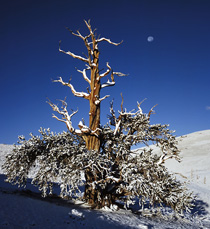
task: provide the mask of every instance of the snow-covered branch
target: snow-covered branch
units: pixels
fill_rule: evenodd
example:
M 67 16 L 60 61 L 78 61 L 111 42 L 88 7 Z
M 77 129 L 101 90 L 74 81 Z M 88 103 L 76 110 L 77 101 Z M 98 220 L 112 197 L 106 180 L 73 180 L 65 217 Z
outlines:
M 85 126 L 81 120 L 78 125 L 79 129 L 77 129 L 73 128 L 71 120 L 72 116 L 76 114 L 79 111 L 77 110 L 73 112 L 70 116 L 67 110 L 67 104 L 64 100 L 60 100 L 62 103 L 62 110 L 59 109 L 57 105 L 53 104 L 50 100 L 46 102 L 52 107 L 53 111 L 55 111 L 62 116 L 62 118 L 58 118 L 55 114 L 51 114 L 53 115 L 51 116 L 59 121 L 60 121 L 65 123 L 68 129 L 71 133 L 76 134 L 80 136 L 87 135 L 94 135 L 98 137 L 99 137 L 97 133 L 97 132 L 101 132 L 102 130 L 98 128 L 96 130 L 92 130 L 88 127 L 86 125 Z
M 91 82 L 89 78 L 87 77 L 86 70 L 89 70 L 91 68 L 86 68 L 88 69 L 83 69 L 83 71 L 79 70 L 76 70 L 79 72 L 83 74 L 83 78 L 90 84 L 91 84 Z
M 106 64 L 108 69 L 107 70 L 105 73 L 101 74 L 100 75 L 100 79 L 103 77 L 107 76 L 111 71 L 112 70 L 111 67 L 110 68 L 108 61 L 107 64 Z
M 97 39 L 96 42 L 98 43 L 102 41 L 105 41 L 113 45 L 117 46 L 121 44 L 122 44 L 123 41 L 122 41 L 118 43 L 113 42 L 109 39 L 102 37 L 104 38 Z
M 101 85 L 101 88 L 109 87 L 110 86 L 114 86 L 115 85 L 115 81 L 111 82 L 108 80 L 107 81 L 107 82 Z
M 64 122 L 66 125 L 68 129 L 71 133 L 75 133 L 79 135 L 82 133 L 80 130 L 75 130 L 72 125 L 71 119 L 73 115 L 75 115 L 78 111 L 78 110 L 73 112 L 73 113 L 69 115 L 68 111 L 67 110 L 67 103 L 63 100 L 61 100 L 62 104 L 62 110 L 59 109 L 58 106 L 54 104 L 50 101 L 50 100 L 46 102 L 52 107 L 53 111 L 54 111 L 61 115 L 62 117 L 62 119 L 57 117 L 55 114 L 51 114 L 53 115 L 51 116 L 59 121 Z
M 165 155 L 162 155 L 159 159 L 157 163 L 157 165 L 163 164 L 165 161 L 174 157 L 174 155 L 169 155 L 163 154 Z
M 137 106 L 139 110 L 140 114 L 143 114 L 143 112 L 140 106 L 141 106 L 141 105 L 146 99 L 145 97 L 145 99 L 140 102 L 141 103 L 137 102 Z
M 59 51 L 68 55 L 72 56 L 72 57 L 83 61 L 87 63 L 89 63 L 89 59 L 82 57 L 73 53 L 69 51 L 67 51 L 67 52 L 63 50 L 60 48 L 60 43 L 59 46 Z
M 78 92 L 75 90 L 73 85 L 69 83 L 64 82 L 62 78 L 63 77 L 59 77 L 59 79 L 57 80 L 52 81 L 54 82 L 58 82 L 62 83 L 62 85 L 70 87 L 70 88 L 72 92 L 75 96 L 80 97 L 87 99 L 89 99 L 89 94 L 84 92 Z
M 134 116 L 140 111 L 138 111 L 134 113 L 132 111 L 134 110 L 132 110 L 129 112 L 126 111 L 126 108 L 125 111 L 121 112 L 123 111 L 118 111 L 118 113 L 122 116 L 127 116 L 125 115 L 130 116 Z
M 96 130 L 92 130 L 87 126 L 85 125 L 80 121 L 78 125 L 78 127 L 79 127 L 81 132 L 87 135 L 87 134 L 92 135 L 96 135 L 94 136 L 99 137 L 99 134 L 98 136 L 97 132 L 101 132 L 102 130 L 100 128 L 96 128 Z
M 111 95 L 107 95 L 101 98 L 96 100 L 95 103 L 97 105 L 103 100 L 109 97 Z
M 101 88 L 104 88 L 110 86 L 114 86 L 115 84 L 114 75 L 121 76 L 125 76 L 127 75 L 120 72 L 113 72 L 110 66 L 109 65 L 108 61 L 107 64 L 107 69 L 108 67 L 107 71 L 100 75 L 100 79 L 106 76 L 111 72 L 111 83 L 109 79 L 108 78 L 107 82 L 101 85 Z
M 114 134 L 115 136 L 118 131 L 120 127 L 121 121 L 121 119 L 117 121 L 116 124 L 114 132 Z
M 112 71 L 111 76 L 111 81 L 112 79 L 111 83 L 108 78 L 107 82 L 101 85 L 101 88 L 104 88 L 110 86 L 114 86 L 115 84 L 114 76 L 113 71 Z M 109 74 L 111 71 L 112 70 L 110 66 L 109 65 L 107 61 L 107 66 L 108 68 L 106 72 L 100 75 L 100 79 L 105 76 Z

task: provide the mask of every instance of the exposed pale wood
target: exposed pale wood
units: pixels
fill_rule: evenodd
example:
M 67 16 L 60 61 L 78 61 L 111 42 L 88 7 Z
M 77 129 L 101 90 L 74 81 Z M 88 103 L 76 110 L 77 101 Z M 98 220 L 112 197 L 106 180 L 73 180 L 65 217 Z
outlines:
M 86 69 L 83 69 L 83 71 L 77 70 L 79 72 L 83 74 L 83 78 L 90 84 L 91 84 L 91 82 L 89 78 L 87 77 L 86 70 L 90 70 L 90 68 Z
M 59 51 L 65 54 L 69 55 L 86 63 L 86 68 L 82 70 L 76 70 L 81 73 L 82 73 L 84 80 L 88 82 L 89 86 L 88 89 L 88 93 L 82 92 L 77 92 L 74 87 L 70 82 L 64 82 L 61 76 L 58 80 L 54 80 L 54 82 L 59 82 L 63 85 L 69 87 L 75 96 L 84 98 L 89 100 L 90 109 L 89 114 L 89 127 L 85 126 L 81 123 L 79 123 L 79 129 L 77 130 L 74 129 L 71 122 L 71 115 L 69 115 L 65 106 L 64 105 L 61 111 L 55 104 L 48 102 L 53 109 L 55 111 L 61 115 L 62 119 L 58 118 L 57 116 L 53 115 L 53 117 L 62 122 L 66 123 L 68 129 L 73 133 L 77 134 L 81 136 L 85 139 L 87 149 L 99 151 L 101 143 L 100 134 L 101 134 L 100 125 L 100 103 L 110 95 L 107 95 L 101 98 L 100 95 L 100 90 L 106 87 L 115 85 L 114 75 L 120 76 L 124 76 L 125 74 L 118 72 L 114 72 L 107 61 L 107 70 L 103 73 L 99 75 L 99 57 L 100 53 L 98 49 L 98 43 L 104 41 L 116 46 L 120 45 L 123 42 L 117 43 L 113 42 L 109 39 L 103 37 L 101 38 L 96 38 L 95 34 L 95 30 L 92 30 L 90 20 L 85 22 L 89 32 L 87 36 L 83 36 L 78 29 L 75 33 L 68 28 L 67 28 L 71 34 L 82 39 L 87 49 L 88 54 L 85 58 L 81 56 L 75 54 L 70 51 L 65 51 L 60 48 L 61 42 L 59 42 Z M 111 81 L 109 80 L 105 83 L 101 84 L 101 79 L 104 77 L 109 75 L 111 72 Z M 87 69 L 90 73 L 89 77 L 87 74 Z
M 73 85 L 68 82 L 69 83 L 64 82 L 62 78 L 63 77 L 59 77 L 59 79 L 57 80 L 52 81 L 55 82 L 60 82 L 62 85 L 70 87 L 71 90 L 74 95 L 78 97 L 82 97 L 86 99 L 90 99 L 89 98 L 90 95 L 88 93 L 82 92 L 78 92 L 75 90 Z
M 59 51 L 68 55 L 72 56 L 72 57 L 83 61 L 87 63 L 90 61 L 86 58 L 84 58 L 69 51 L 67 51 L 67 52 L 61 49 L 59 44 Z

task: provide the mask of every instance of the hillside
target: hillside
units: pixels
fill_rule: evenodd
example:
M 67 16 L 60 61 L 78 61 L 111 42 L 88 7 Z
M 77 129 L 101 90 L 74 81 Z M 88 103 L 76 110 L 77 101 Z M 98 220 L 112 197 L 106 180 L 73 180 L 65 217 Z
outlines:
M 37 189 L 27 183 L 27 191 L 20 190 L 16 187 L 4 182 L 5 177 L 1 168 L 6 154 L 10 152 L 13 146 L 0 144 L 0 200 L 1 204 L 0 213 L 0 228 L 76 228 L 149 228 L 161 229 L 166 228 L 210 228 L 210 130 L 206 130 L 189 134 L 178 138 L 179 144 L 179 149 L 181 150 L 182 164 L 172 160 L 165 162 L 168 169 L 176 173 L 178 178 L 187 182 L 190 189 L 199 196 L 196 205 L 196 210 L 198 214 L 196 218 L 190 222 L 178 221 L 166 221 L 159 219 L 150 219 L 134 214 L 130 211 L 120 210 L 114 213 L 110 209 L 106 209 L 98 211 L 89 209 L 86 205 L 79 203 L 71 203 L 55 197 L 43 199 Z M 153 148 L 155 152 L 158 153 L 157 149 Z

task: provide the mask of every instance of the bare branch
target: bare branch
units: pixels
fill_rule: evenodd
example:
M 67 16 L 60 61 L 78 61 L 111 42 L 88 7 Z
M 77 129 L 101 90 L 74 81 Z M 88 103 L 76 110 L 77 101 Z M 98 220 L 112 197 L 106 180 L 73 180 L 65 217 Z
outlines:
M 100 75 L 100 79 L 103 77 L 107 76 L 111 71 L 112 70 L 111 67 L 110 68 L 108 61 L 107 64 L 106 64 L 108 69 L 107 70 L 106 72 Z
M 113 72 L 113 74 L 121 77 L 124 76 L 128 76 L 128 74 L 126 74 L 119 72 Z
M 116 118 L 114 109 L 113 108 L 113 99 L 111 103 L 110 101 L 110 114 L 112 115 L 108 116 L 110 121 L 110 124 L 114 126 L 115 126 L 117 118 Z
M 97 43 L 103 41 L 105 41 L 113 45 L 117 46 L 121 44 L 122 44 L 123 40 L 119 43 L 112 42 L 111 40 L 103 37 L 104 38 L 97 39 L 96 41 Z
M 51 114 L 53 115 L 51 116 L 59 121 L 60 121 L 65 123 L 68 129 L 71 133 L 76 134 L 80 136 L 90 135 L 94 135 L 98 137 L 99 137 L 97 133 L 97 132 L 101 132 L 102 130 L 98 128 L 97 129 L 93 131 L 88 127 L 86 125 L 85 126 L 81 120 L 78 125 L 79 129 L 74 129 L 72 125 L 71 119 L 73 115 L 74 115 L 79 111 L 77 110 L 73 112 L 70 116 L 67 110 L 67 102 L 66 104 L 65 100 L 60 100 L 62 103 L 62 110 L 59 109 L 57 105 L 53 104 L 50 100 L 46 102 L 52 107 L 53 111 L 55 111 L 62 116 L 62 118 L 58 118 L 55 114 Z
M 87 40 L 91 35 L 91 34 L 88 35 L 84 37 L 84 35 L 83 37 L 79 31 L 78 29 L 77 32 L 78 33 L 75 33 L 67 27 L 65 28 L 73 35 L 79 37 L 83 40 Z
M 115 81 L 110 82 L 108 79 L 107 82 L 101 85 L 101 88 L 109 87 L 110 86 L 114 86 L 115 85 Z
M 140 102 L 141 103 L 137 102 L 137 104 L 140 114 L 144 113 L 143 112 L 140 106 L 146 99 L 145 97 L 145 99 Z
M 90 84 L 91 84 L 91 82 L 89 78 L 87 77 L 86 70 L 89 70 L 91 68 L 86 68 L 88 69 L 83 69 L 83 71 L 79 70 L 76 70 L 79 72 L 83 74 L 83 78 Z
M 107 82 L 101 85 L 101 88 L 104 88 L 110 86 L 114 86 L 115 85 L 114 74 L 113 76 L 113 71 L 112 71 L 111 75 L 111 79 L 112 81 L 111 83 L 108 79 Z M 107 66 L 108 68 L 106 72 L 100 75 L 100 79 L 105 76 L 109 74 L 111 71 L 112 70 L 110 66 L 109 67 L 109 63 L 107 61 Z
M 102 38 L 98 39 L 96 41 L 96 39 L 93 41 L 88 43 L 88 45 L 93 44 L 94 47 L 94 44 L 96 49 L 98 48 L 97 44 L 98 46 L 98 43 L 102 41 L 106 41 L 111 44 L 116 46 L 120 45 L 123 41 L 122 41 L 119 43 L 112 42 L 110 39 L 105 38 Z M 94 34 L 91 35 L 94 36 Z
M 75 33 L 68 28 L 66 29 L 68 30 L 75 36 L 79 37 L 83 40 L 88 51 L 88 55 L 87 59 L 90 66 L 91 62 L 91 59 L 92 51 L 90 46 L 88 42 L 88 38 L 90 38 L 92 34 L 91 33 L 88 35 L 84 37 L 84 35 L 83 37 L 79 31 L 78 29 L 77 32 L 78 33 Z
M 96 105 L 100 104 L 101 101 L 109 97 L 111 95 L 108 95 L 104 96 L 104 97 L 97 100 L 95 102 Z
M 121 104 L 121 112 L 123 113 L 124 112 L 123 105 L 124 101 L 122 93 L 121 94 L 122 101 Z
M 110 86 L 114 86 L 115 84 L 114 75 L 123 76 L 127 76 L 127 75 L 120 72 L 113 72 L 107 61 L 107 69 L 108 67 L 107 71 L 100 75 L 100 79 L 104 77 L 105 76 L 106 76 L 112 71 L 112 72 L 111 75 L 111 81 L 112 79 L 111 83 L 108 79 L 107 82 L 101 85 L 101 88 L 104 88 Z
M 110 39 L 104 38 L 104 37 L 99 39 L 95 39 L 94 33 L 95 29 L 93 32 L 90 24 L 90 19 L 88 22 L 85 20 L 84 20 L 86 25 L 88 28 L 90 32 L 92 40 L 92 42 L 89 42 L 88 45 L 93 44 L 93 49 L 94 49 L 96 48 L 97 50 L 97 45 L 99 42 L 104 41 L 105 41 L 116 46 L 120 45 L 123 41 L 122 41 L 119 43 L 112 42 Z
M 68 55 L 72 56 L 72 57 L 83 61 L 87 63 L 89 63 L 89 60 L 78 55 L 76 55 L 73 53 L 69 51 L 67 51 L 67 52 L 63 50 L 60 48 L 60 43 L 62 42 L 59 42 L 59 51 Z
M 87 44 L 90 48 L 90 44 L 92 44 L 93 48 L 92 46 L 92 53 L 91 53 L 93 57 L 93 51 L 97 49 L 98 49 L 97 44 L 94 33 L 95 29 L 93 32 L 90 24 L 90 19 L 88 22 L 85 20 L 84 20 L 86 25 L 88 28 L 90 32 L 92 42 L 88 42 Z
M 78 97 L 82 97 L 86 99 L 89 99 L 89 94 L 84 92 L 77 92 L 74 88 L 72 84 L 64 82 L 62 78 L 63 77 L 59 77 L 59 80 L 55 80 L 52 82 L 58 82 L 62 83 L 62 85 L 70 87 L 71 90 L 74 95 Z
M 62 101 L 62 110 L 59 109 L 57 105 L 53 104 L 50 100 L 46 102 L 52 107 L 53 111 L 55 111 L 62 116 L 62 119 L 58 118 L 57 116 L 53 114 L 52 117 L 57 119 L 57 120 L 65 123 L 68 129 L 71 133 L 75 133 L 79 135 L 81 134 L 81 131 L 75 130 L 72 125 L 71 119 L 73 115 L 75 115 L 78 111 L 78 110 L 73 112 L 73 113 L 69 115 L 68 111 L 67 110 L 67 104 L 64 100 L 60 100 Z
M 88 20 L 88 23 L 85 19 L 84 21 L 89 30 L 91 35 L 94 33 L 92 30 L 90 23 L 90 20 Z
M 121 132 L 121 121 L 123 114 L 124 116 L 123 104 L 124 100 L 121 92 L 122 101 L 121 104 L 121 112 L 117 111 L 121 114 L 120 115 L 117 119 L 115 118 L 117 117 L 113 116 L 115 119 L 115 126 L 114 135 L 115 135 L 119 132 L 117 131 Z M 112 109 L 111 111 L 113 111 L 113 106 Z
M 151 109 L 148 114 L 148 118 L 150 118 L 151 114 L 155 114 L 155 113 L 153 109 L 159 104 L 155 104 L 157 105 L 154 105 Z

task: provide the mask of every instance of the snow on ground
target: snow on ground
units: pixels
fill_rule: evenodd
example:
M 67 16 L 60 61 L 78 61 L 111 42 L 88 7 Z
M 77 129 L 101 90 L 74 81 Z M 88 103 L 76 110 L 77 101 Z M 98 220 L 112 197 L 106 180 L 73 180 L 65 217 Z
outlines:
M 210 215 L 210 130 L 206 130 L 204 131 L 196 132 L 183 137 L 183 138 L 179 143 L 179 149 L 181 150 L 180 154 L 182 158 L 182 162 L 180 163 L 170 160 L 165 163 L 169 170 L 174 171 L 172 172 L 180 173 L 186 177 L 189 184 L 190 189 L 202 199 L 206 203 L 208 203 L 207 209 Z
M 110 228 L 137 228 L 146 229 L 153 228 L 157 229 L 176 228 L 210 228 L 210 130 L 206 130 L 187 135 L 183 138 L 179 138 L 179 147 L 181 151 L 180 155 L 183 159 L 182 163 L 179 163 L 174 160 L 167 160 L 166 165 L 170 171 L 176 172 L 178 178 L 188 182 L 189 187 L 198 197 L 196 209 L 202 222 L 197 219 L 192 222 L 177 221 L 171 220 L 165 221 L 161 219 L 151 219 L 134 214 L 128 210 L 121 210 L 114 212 L 110 210 L 92 210 L 87 206 L 79 202 L 73 203 L 59 198 L 55 196 L 52 197 L 42 198 L 38 190 L 30 184 L 30 180 L 28 180 L 27 189 L 21 189 L 4 182 L 5 177 L 1 168 L 6 154 L 10 152 L 13 146 L 0 144 L 0 228 L 47 228 L 63 229 L 68 228 L 74 229 L 79 228 Z M 158 149 L 153 150 L 157 152 Z

